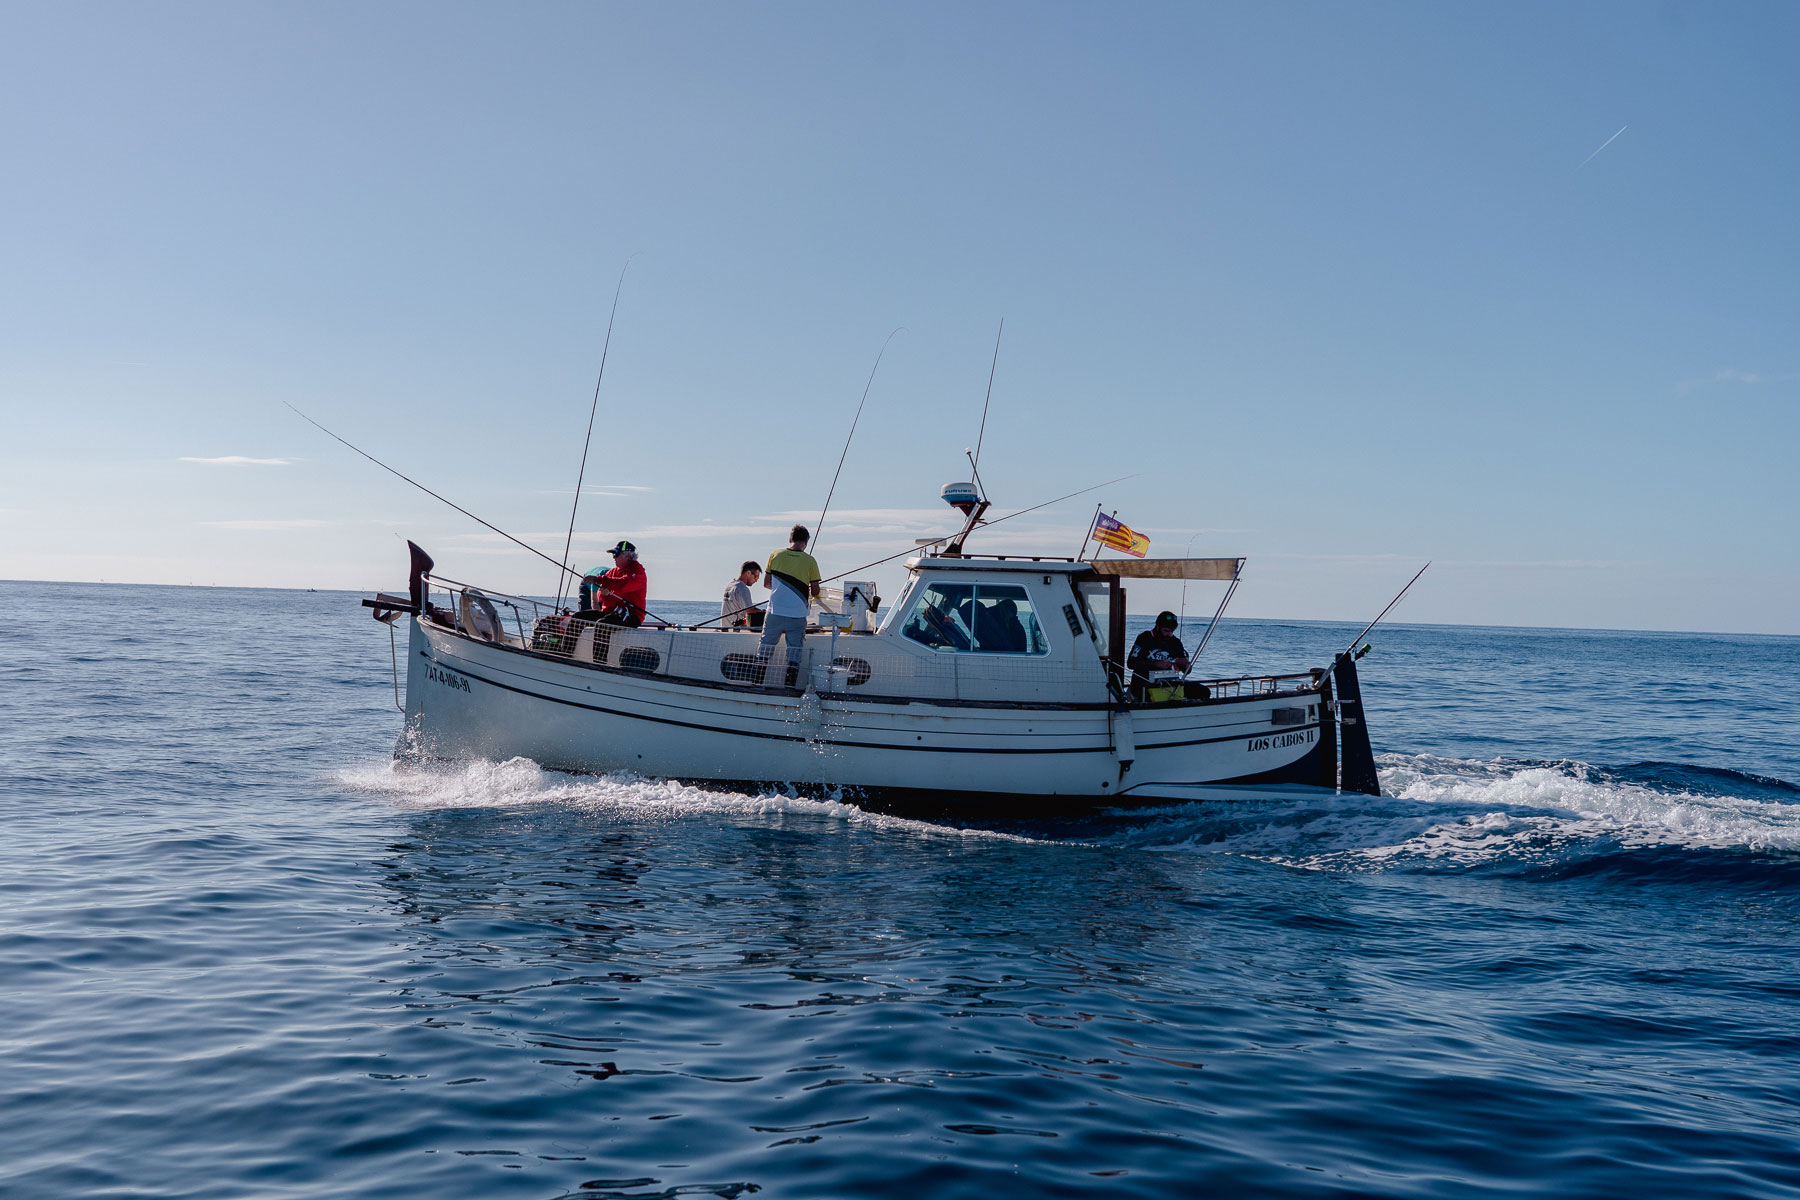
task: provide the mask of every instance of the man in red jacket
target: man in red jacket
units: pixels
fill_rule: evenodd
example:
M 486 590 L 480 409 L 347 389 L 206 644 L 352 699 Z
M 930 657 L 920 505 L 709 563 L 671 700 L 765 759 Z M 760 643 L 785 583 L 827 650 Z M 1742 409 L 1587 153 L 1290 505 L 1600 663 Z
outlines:
M 637 558 L 635 546 L 630 541 L 620 541 L 610 550 L 615 566 L 601 574 L 597 568 L 583 577 L 581 588 L 582 615 L 606 624 L 635 628 L 640 625 L 646 613 L 647 575 Z

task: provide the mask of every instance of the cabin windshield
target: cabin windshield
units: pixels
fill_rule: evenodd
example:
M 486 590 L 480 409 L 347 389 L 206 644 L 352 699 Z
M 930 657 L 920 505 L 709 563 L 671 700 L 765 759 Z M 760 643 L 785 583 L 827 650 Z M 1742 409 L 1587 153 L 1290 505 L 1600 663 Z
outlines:
M 1090 628 L 1093 633 L 1098 651 L 1103 659 L 1109 657 L 1112 601 L 1110 585 L 1104 582 L 1084 582 L 1077 584 L 1076 589 L 1086 611 Z
M 916 591 L 918 584 L 918 576 L 909 576 L 899 595 L 893 603 L 888 606 L 877 627 L 877 633 L 886 633 L 894 626 L 899 615 L 908 611 L 909 601 Z
M 905 637 L 937 650 L 966 652 L 1047 655 L 1050 648 L 1025 588 L 1016 585 L 931 583 L 924 586 L 903 627 Z

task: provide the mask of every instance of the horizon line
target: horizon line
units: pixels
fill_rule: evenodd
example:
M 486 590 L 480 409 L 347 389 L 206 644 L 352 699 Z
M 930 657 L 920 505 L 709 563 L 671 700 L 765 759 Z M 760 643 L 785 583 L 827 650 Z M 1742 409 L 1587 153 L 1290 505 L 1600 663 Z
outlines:
M 1401 625 L 1418 628 L 1518 630 L 1540 632 L 1615 633 L 1734 637 L 1800 638 L 1800 632 L 1786 633 L 1740 630 L 1654 629 L 1598 626 L 1526 625 L 1383 620 L 1382 625 Z M 205 590 L 242 590 L 353 595 L 373 594 L 381 589 L 284 587 L 263 585 L 139 583 L 127 581 L 31 579 L 0 578 L 0 584 L 38 584 L 68 586 L 107 586 Z M 1251 621 L 1327 625 L 1360 625 L 1361 618 L 1244 617 L 1226 616 L 1221 621 Z M 715 600 L 660 597 L 654 600 L 662 604 L 716 604 Z M 1155 617 L 1151 612 L 1137 616 Z

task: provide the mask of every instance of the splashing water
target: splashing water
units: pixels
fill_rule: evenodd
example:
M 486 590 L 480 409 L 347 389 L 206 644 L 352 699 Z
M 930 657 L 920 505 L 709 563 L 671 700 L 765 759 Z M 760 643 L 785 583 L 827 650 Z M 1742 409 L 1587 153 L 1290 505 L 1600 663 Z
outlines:
M 777 789 L 756 793 L 702 787 L 625 772 L 589 776 L 544 768 L 532 760 L 517 757 L 497 762 L 484 760 L 416 763 L 396 759 L 329 773 L 332 782 L 351 790 L 385 797 L 402 808 L 420 811 L 464 809 L 503 809 L 536 805 L 561 805 L 597 814 L 611 813 L 635 819 L 740 818 L 772 815 L 911 832 L 917 836 L 1026 842 L 1033 839 L 989 828 L 943 824 L 872 812 L 834 798 L 812 798 Z
M 1264 789 L 1240 799 L 1098 813 L 1090 817 L 946 822 L 870 812 L 834 799 L 813 799 L 777 791 L 755 794 L 698 787 L 626 773 L 587 777 L 546 769 L 527 759 L 421 764 L 388 762 L 332 773 L 335 783 L 419 810 L 557 805 L 645 818 L 785 816 L 870 826 L 925 837 L 989 838 L 1027 843 L 1238 855 L 1301 867 L 1332 870 L 1455 869 L 1536 866 L 1661 847 L 1695 850 L 1800 851 L 1800 804 L 1729 794 L 1705 794 L 1681 788 L 1682 772 L 1640 772 L 1644 781 L 1628 781 L 1584 763 L 1453 759 L 1435 755 L 1380 755 L 1383 796 L 1337 795 L 1307 788 Z

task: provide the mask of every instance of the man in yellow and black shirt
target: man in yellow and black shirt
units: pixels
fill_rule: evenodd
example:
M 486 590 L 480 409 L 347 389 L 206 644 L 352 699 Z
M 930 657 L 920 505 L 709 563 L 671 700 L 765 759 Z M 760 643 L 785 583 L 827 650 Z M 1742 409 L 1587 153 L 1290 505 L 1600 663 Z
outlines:
M 821 576 L 817 563 L 806 550 L 811 534 L 802 524 L 791 528 L 789 548 L 777 551 L 769 556 L 763 585 L 772 592 L 757 658 L 765 670 L 776 644 L 786 637 L 788 663 L 799 666 L 810 601 L 819 597 Z

